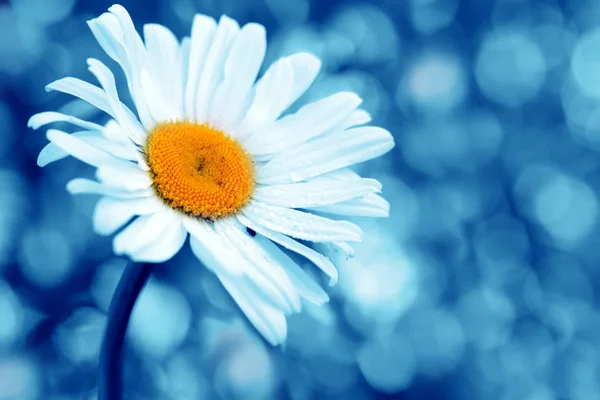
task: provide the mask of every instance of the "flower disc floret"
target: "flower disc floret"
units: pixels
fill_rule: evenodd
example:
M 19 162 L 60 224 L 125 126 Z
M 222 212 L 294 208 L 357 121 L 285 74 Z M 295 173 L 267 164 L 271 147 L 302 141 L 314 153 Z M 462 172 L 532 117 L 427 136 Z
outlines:
M 149 134 L 145 150 L 154 187 L 159 197 L 168 205 L 187 214 L 212 220 L 234 214 L 240 210 L 249 200 L 255 186 L 253 162 L 247 152 L 233 139 L 220 130 L 213 128 L 206 124 L 199 124 L 187 121 L 159 123 Z

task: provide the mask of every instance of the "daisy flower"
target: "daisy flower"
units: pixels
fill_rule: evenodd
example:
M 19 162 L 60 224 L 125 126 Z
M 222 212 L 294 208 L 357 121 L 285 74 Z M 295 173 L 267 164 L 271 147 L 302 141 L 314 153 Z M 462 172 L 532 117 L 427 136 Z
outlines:
M 214 273 L 254 326 L 273 346 L 284 342 L 287 330 L 285 315 L 301 311 L 301 298 L 319 305 L 328 301 L 328 294 L 297 264 L 305 259 L 324 272 L 334 285 L 339 275 L 335 265 L 354 254 L 349 242 L 360 242 L 364 234 L 358 226 L 343 219 L 347 216 L 386 217 L 390 206 L 379 194 L 382 185 L 376 180 L 360 177 L 347 167 L 380 156 L 395 146 L 388 130 L 367 125 L 371 116 L 359 107 L 362 101 L 355 93 L 339 92 L 286 114 L 286 110 L 308 89 L 319 73 L 321 62 L 314 56 L 303 52 L 278 59 L 258 78 L 266 49 L 265 27 L 252 23 L 242 26 L 224 15 L 218 22 L 205 15 L 195 15 L 190 36 L 179 41 L 169 29 L 157 24 L 144 24 L 142 40 L 125 8 L 116 4 L 105 13 L 87 23 L 104 52 L 123 68 L 134 109 L 123 103 L 117 90 L 113 73 L 101 60 L 86 60 L 99 86 L 70 76 L 49 84 L 45 89 L 70 94 L 109 114 L 111 120 L 103 125 L 56 112 L 43 112 L 30 117 L 29 126 L 35 129 L 54 122 L 67 122 L 82 129 L 72 133 L 49 129 L 46 134 L 50 142 L 38 157 L 40 167 L 70 155 L 96 168 L 96 180 L 72 179 L 66 187 L 71 194 L 100 194 L 93 216 L 93 227 L 99 235 L 115 235 L 113 243 L 114 252 L 140 262 L 162 263 L 178 253 L 189 235 L 192 253 Z

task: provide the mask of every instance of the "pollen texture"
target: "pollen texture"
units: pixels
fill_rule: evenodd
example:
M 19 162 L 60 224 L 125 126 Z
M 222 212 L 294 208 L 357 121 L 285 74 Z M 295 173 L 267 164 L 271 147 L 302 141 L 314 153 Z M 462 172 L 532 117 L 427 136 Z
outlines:
M 234 140 L 221 131 L 207 125 L 184 121 L 158 124 L 149 134 L 145 150 L 148 164 L 156 192 L 166 204 L 187 214 L 212 220 L 238 212 L 249 200 L 255 185 L 253 163 L 247 152 Z

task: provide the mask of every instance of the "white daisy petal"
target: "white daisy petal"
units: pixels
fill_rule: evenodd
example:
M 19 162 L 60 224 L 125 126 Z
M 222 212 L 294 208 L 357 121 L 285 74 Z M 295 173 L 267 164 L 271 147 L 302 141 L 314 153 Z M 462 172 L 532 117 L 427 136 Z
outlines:
M 144 129 L 136 118 L 130 113 L 126 112 L 124 105 L 120 102 L 117 91 L 114 76 L 108 67 L 99 61 L 91 58 L 88 60 L 89 70 L 94 74 L 105 91 L 112 111 L 111 115 L 115 118 L 124 129 L 132 140 L 138 144 L 142 144 L 146 136 Z
M 235 138 L 243 142 L 252 133 L 257 131 L 262 127 L 275 121 L 286 108 L 281 99 L 286 98 L 291 94 L 293 78 L 293 66 L 288 56 L 279 60 L 272 65 L 259 80 L 254 87 L 254 96 L 250 106 L 239 126 L 233 130 Z
M 146 69 L 142 69 L 140 74 L 141 76 L 142 89 L 145 97 L 148 109 L 154 120 L 158 122 L 174 120 L 176 119 L 177 112 L 176 107 L 176 103 L 169 103 L 169 99 L 167 99 L 155 84 L 156 80 L 152 78 Z
M 264 286 L 265 279 L 269 286 L 273 286 L 287 304 L 290 312 L 299 312 L 301 307 L 300 299 L 288 276 L 282 268 L 271 259 L 261 246 L 258 240 L 248 235 L 244 227 L 234 218 L 230 218 L 225 220 L 214 222 L 215 231 L 231 243 L 248 260 L 253 264 L 254 268 L 245 272 L 249 278 L 254 281 L 260 286 Z
M 253 199 L 271 205 L 292 208 L 302 208 L 318 206 L 341 202 L 366 195 L 366 194 L 379 192 L 381 189 L 381 185 L 377 180 L 364 178 L 359 178 L 350 183 L 342 181 L 331 181 L 323 179 L 317 179 L 310 181 L 284 185 L 259 186 L 254 190 Z
M 133 94 L 133 83 L 132 72 L 128 54 L 125 45 L 124 35 L 118 20 L 116 16 L 110 13 L 103 13 L 102 15 L 87 22 L 94 36 L 102 48 L 110 58 L 117 62 L 121 67 L 125 74 L 129 91 Z
M 108 140 L 99 132 L 82 131 L 84 132 L 75 132 L 70 135 L 96 148 L 104 151 L 112 155 L 125 160 L 132 160 L 136 158 L 135 150 L 118 144 Z M 51 142 L 43 148 L 38 157 L 38 166 L 43 167 L 51 163 L 66 157 L 70 154 Z
M 106 236 L 110 235 L 120 228 L 132 218 L 137 215 L 144 215 L 156 213 L 165 210 L 165 206 L 155 196 L 129 199 L 117 199 L 109 197 L 104 197 L 100 199 L 96 205 L 93 218 L 94 229 L 96 233 Z
M 210 224 L 202 220 L 191 218 L 184 218 L 183 223 L 184 226 L 190 234 L 190 243 L 192 250 L 196 256 L 204 263 L 206 267 L 215 272 L 222 270 L 231 275 L 240 276 L 244 274 L 244 263 L 240 261 L 240 258 L 236 251 L 232 251 L 227 247 L 222 239 L 214 230 Z
M 41 150 L 38 156 L 37 163 L 38 166 L 43 167 L 53 162 L 60 160 L 69 156 L 70 154 L 52 142 L 50 142 Z M 86 131 L 82 132 L 77 132 L 70 134 L 73 136 L 86 142 L 86 135 L 89 136 L 94 135 L 98 136 L 101 135 L 97 132 L 89 132 Z
M 141 84 L 140 74 L 139 73 L 146 63 L 147 55 L 146 49 L 140 36 L 137 32 L 129 14 L 121 5 L 113 5 L 108 9 L 116 18 L 122 31 L 124 48 L 128 59 L 127 63 L 131 71 L 131 76 L 128 77 L 128 83 L 131 96 L 136 106 L 141 122 L 146 129 L 152 129 L 156 122 L 152 117 L 148 109 Z
M 294 71 L 293 87 L 290 96 L 286 99 L 281 100 L 285 102 L 286 108 L 292 105 L 298 98 L 304 94 L 314 81 L 319 73 L 321 66 L 321 61 L 313 55 L 308 53 L 298 53 L 291 56 L 290 57 Z
M 347 261 L 351 258 L 345 249 L 331 243 L 317 243 L 314 247 L 316 251 L 317 251 L 327 257 L 339 268 L 343 268 Z
M 124 32 L 119 20 L 115 14 L 108 13 L 104 13 L 99 17 L 88 21 L 89 26 L 96 39 L 106 53 L 115 61 L 120 65 L 125 74 L 129 91 L 136 105 L 139 114 L 142 121 L 146 127 L 151 126 L 155 123 L 150 117 L 146 105 L 141 101 L 140 96 L 135 94 L 140 92 L 139 85 L 139 79 L 135 77 L 132 61 L 134 57 L 134 53 L 140 53 L 132 48 L 127 46 Z M 128 30 L 128 32 L 132 31 L 130 26 Z M 123 24 L 127 25 L 126 20 Z
M 353 258 L 355 255 L 355 251 L 348 243 L 344 242 L 332 242 L 328 244 L 339 252 L 344 255 L 346 259 Z
M 282 311 L 285 315 L 290 315 L 296 311 L 290 304 L 288 300 L 284 297 L 279 289 L 273 283 L 273 282 L 263 275 L 259 274 L 246 274 L 245 279 L 251 286 L 254 289 L 259 293 L 261 297 L 274 307 Z M 246 268 L 246 272 L 250 271 L 254 271 L 252 264 L 247 264 Z
M 142 153 L 139 153 L 138 156 L 137 161 L 137 165 L 139 169 L 143 171 L 148 172 L 150 171 L 150 167 L 147 164 Z
M 370 122 L 372 119 L 371 115 L 366 111 L 362 109 L 356 109 L 351 113 L 349 117 L 342 121 L 336 128 L 332 129 L 332 132 L 343 131 L 351 128 L 357 126 L 364 125 Z
M 300 310 L 300 306 L 296 309 L 292 308 L 287 300 L 273 283 L 273 282 L 264 276 L 259 274 L 251 276 L 247 275 L 245 277 L 248 282 L 260 295 L 264 299 L 270 304 L 287 315 L 289 315 Z M 248 270 L 252 271 L 252 266 L 249 266 Z
M 249 93 L 255 81 L 263 61 L 266 50 L 266 32 L 262 25 L 251 23 L 244 26 L 234 40 L 225 63 L 224 78 L 216 90 L 209 116 L 209 122 L 218 129 L 228 131 L 237 125 L 240 121 L 249 104 Z
M 136 198 L 153 196 L 154 192 L 151 188 L 132 191 L 129 191 L 119 188 L 112 187 L 105 184 L 87 179 L 77 178 L 68 182 L 66 186 L 67 191 L 72 194 L 96 194 L 118 198 Z
M 261 294 L 254 289 L 246 282 L 240 278 L 233 278 L 222 274 L 217 275 L 225 288 L 236 302 L 242 311 L 261 335 L 273 346 L 281 344 L 285 339 L 287 335 L 287 325 L 285 315 L 262 298 Z
M 194 119 L 200 122 L 204 122 L 208 120 L 208 114 L 213 96 L 217 87 L 223 78 L 224 64 L 229 51 L 232 44 L 239 31 L 239 26 L 237 22 L 223 15 L 215 32 L 213 41 L 207 55 L 196 93 Z
M 198 220 L 188 218 L 184 220 L 184 225 L 191 235 L 190 243 L 193 252 L 207 267 L 219 276 L 225 275 L 230 276 L 241 276 L 251 284 L 253 288 L 258 289 L 261 297 L 275 307 L 287 313 L 293 312 L 294 308 L 286 299 L 285 295 L 271 279 L 258 271 L 251 260 L 238 251 L 237 243 L 232 242 L 227 235 L 216 233 L 211 224 Z
M 251 105 L 240 125 L 235 131 L 235 136 L 245 143 L 247 138 L 251 138 L 255 134 L 262 136 L 261 128 L 273 122 L 305 91 L 315 78 L 320 68 L 320 61 L 312 55 L 305 53 L 298 53 L 278 60 L 268 69 L 255 86 L 255 95 Z
M 357 180 L 361 179 L 360 175 L 348 168 L 342 168 L 320 175 L 312 180 L 324 180 L 322 179 L 337 181 L 345 181 L 349 184 Z
M 181 104 L 182 114 L 184 118 L 188 115 L 185 107 L 186 103 L 185 98 L 188 76 L 189 69 L 190 51 L 190 44 L 191 40 L 190 37 L 184 37 L 181 41 L 179 51 L 179 59 L 181 84 Z
M 178 251 L 182 244 L 172 238 L 181 238 L 181 218 L 174 212 L 170 210 L 169 211 L 140 216 L 115 237 L 113 243 L 113 249 L 116 255 L 129 255 L 134 261 L 161 262 L 165 261 L 171 257 Z M 155 246 L 162 247 L 154 252 L 149 253 L 150 249 Z M 142 258 L 146 254 L 151 254 L 153 257 Z
M 113 243 L 113 250 L 116 255 L 127 255 L 132 252 L 138 251 L 146 246 L 152 241 L 156 229 L 164 226 L 166 213 L 156 213 L 138 217 L 114 238 Z
M 298 182 L 341 168 L 377 157 L 389 151 L 394 145 L 393 138 L 387 130 L 376 127 L 360 127 L 341 132 L 334 133 L 316 139 L 279 154 L 257 170 L 257 183 L 262 184 L 278 184 Z
M 180 49 L 178 40 L 172 32 L 164 26 L 157 24 L 146 24 L 144 27 L 144 35 L 148 58 L 148 69 L 157 85 L 163 101 L 169 108 L 169 114 L 168 119 L 177 119 L 183 117 L 183 110 L 182 106 L 183 94 L 180 60 Z
M 108 56 L 120 64 L 124 61 L 127 61 L 127 57 L 123 47 L 124 40 L 122 30 L 116 17 L 110 13 L 102 13 L 99 17 L 86 21 L 97 41 Z M 129 72 L 121 65 L 127 75 Z
M 37 129 L 45 125 L 58 122 L 67 122 L 74 125 L 78 126 L 87 130 L 96 131 L 102 131 L 103 127 L 100 125 L 91 122 L 85 121 L 75 117 L 61 113 L 57 112 L 42 112 L 32 116 L 29 120 L 27 125 L 33 129 Z
M 110 115 L 114 118 L 114 114 L 112 106 L 109 102 L 107 95 L 105 91 L 89 83 L 73 77 L 67 77 L 54 81 L 46 86 L 46 91 L 57 91 L 77 97 L 89 103 L 89 104 Z M 130 109 L 121 102 L 121 107 L 124 111 L 129 119 L 136 119 Z
M 321 305 L 329 301 L 329 295 L 299 266 L 287 255 L 272 242 L 261 235 L 257 234 L 255 238 L 259 241 L 261 246 L 268 255 L 283 268 L 288 275 L 292 283 L 301 297 L 317 305 Z
M 350 216 L 356 216 L 378 218 L 389 217 L 390 204 L 385 199 L 378 195 L 374 194 L 370 194 L 365 196 L 358 198 L 334 204 L 312 207 L 307 207 L 307 209 L 323 213 Z
M 37 161 L 37 165 L 40 167 L 44 167 L 48 165 L 53 162 L 63 159 L 69 156 L 69 153 L 68 153 L 54 143 L 50 142 L 41 150 L 38 156 Z
M 115 4 L 107 9 L 117 18 L 123 34 L 123 39 L 128 51 L 135 53 L 142 53 L 144 46 L 142 39 L 135 29 L 131 17 L 125 8 L 119 4 Z M 130 58 L 141 57 L 143 54 L 129 54 Z
M 112 141 L 120 143 L 133 144 L 116 120 L 110 119 L 104 126 L 102 132 L 106 138 Z
M 189 49 L 187 73 L 187 82 L 185 88 L 185 97 L 184 102 L 185 116 L 193 120 L 196 107 L 196 95 L 201 76 L 205 66 L 205 61 L 209 51 L 215 32 L 217 26 L 215 20 L 207 16 L 197 14 L 194 18 L 192 26 L 192 31 L 189 45 Z
M 293 239 L 278 232 L 273 231 L 253 222 L 252 220 L 238 213 L 237 217 L 239 221 L 247 227 L 275 242 L 282 246 L 307 258 L 330 277 L 330 285 L 334 285 L 338 279 L 338 271 L 328 258 L 308 247 L 298 242 Z
M 93 106 L 109 114 L 112 114 L 112 109 L 109 103 L 105 92 L 101 89 L 89 83 L 79 79 L 71 77 L 67 77 L 56 80 L 45 87 L 46 91 L 57 91 L 71 95 L 87 102 Z
M 99 167 L 96 173 L 96 177 L 106 185 L 130 191 L 140 190 L 149 188 L 152 184 L 152 181 L 148 173 L 140 169 L 134 164 L 128 163 L 117 167 L 109 165 Z
M 349 92 L 340 92 L 318 101 L 308 104 L 295 113 L 282 118 L 269 127 L 265 127 L 265 132 L 260 135 L 255 135 L 245 143 L 247 149 L 253 156 L 259 156 L 282 152 L 294 147 L 333 129 L 349 118 L 353 111 L 363 102 L 357 94 Z
M 142 39 L 135 29 L 132 19 L 126 9 L 120 5 L 116 4 L 108 9 L 116 18 L 120 26 L 123 36 L 123 41 L 129 54 L 128 53 L 134 72 L 136 69 L 136 59 L 145 59 L 145 48 Z
M 58 147 L 72 156 L 90 165 L 97 167 L 105 165 L 121 166 L 126 163 L 105 152 L 96 148 L 74 135 L 71 135 L 61 131 L 51 129 L 47 131 L 47 138 Z
M 244 215 L 256 223 L 268 229 L 282 233 L 299 239 L 317 242 L 342 241 L 347 241 L 358 242 L 362 240 L 363 232 L 359 227 L 347 221 L 336 221 L 300 211 L 282 207 L 272 206 L 254 201 L 252 201 L 241 210 Z
M 107 138 L 99 132 L 76 132 L 71 135 L 79 137 L 83 141 L 116 157 L 128 161 L 137 161 L 139 157 L 139 152 L 134 146 L 132 142 L 116 142 Z
M 167 226 L 166 226 L 150 245 L 132 255 L 132 260 L 140 262 L 147 262 L 160 263 L 168 260 L 178 253 L 181 248 L 184 244 L 187 237 L 187 232 L 183 226 L 181 221 L 181 217 L 173 215 Z

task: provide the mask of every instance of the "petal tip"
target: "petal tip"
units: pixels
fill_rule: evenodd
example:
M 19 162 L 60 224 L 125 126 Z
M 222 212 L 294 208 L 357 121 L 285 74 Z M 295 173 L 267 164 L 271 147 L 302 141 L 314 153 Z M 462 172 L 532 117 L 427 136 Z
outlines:
M 192 32 L 195 31 L 193 27 L 198 25 L 201 24 L 208 24 L 214 27 L 216 27 L 216 22 L 212 17 L 202 14 L 195 14 L 193 18 L 192 27 Z
M 90 57 L 91 58 L 87 58 L 86 61 L 87 64 L 89 69 L 92 70 L 90 69 L 94 68 L 100 64 L 100 61 L 94 58 Z
M 114 239 L 112 244 L 113 252 L 116 256 L 120 256 L 125 255 L 125 252 L 120 243 L 117 239 L 119 238 L 118 234 Z M 101 230 L 95 228 L 94 231 L 98 234 L 104 236 L 100 231 L 102 231 Z
M 108 8 L 108 11 L 112 12 L 110 13 L 119 12 L 124 12 L 128 14 L 129 14 L 125 8 L 122 5 L 118 4 L 114 4 Z
M 331 276 L 328 284 L 330 288 L 336 285 L 338 281 L 339 278 L 337 274 L 335 276 Z M 327 301 L 329 301 L 329 296 L 327 296 Z
M 315 304 L 318 306 L 322 306 L 330 301 L 330 298 L 328 294 L 326 292 L 325 295 L 323 297 L 319 298 Z M 338 282 L 336 281 L 332 284 L 334 285 Z M 331 284 L 332 280 L 330 280 L 330 286 L 332 286 Z
M 68 192 L 73 195 L 78 193 L 77 190 L 77 181 L 75 180 L 71 180 L 66 184 L 65 188 L 67 191 Z
M 52 141 L 58 137 L 62 132 L 59 131 L 54 129 L 48 129 L 46 133 L 46 136 L 48 140 Z
M 315 55 L 311 53 L 305 52 L 301 52 L 290 55 L 290 59 L 293 59 L 301 65 L 308 70 L 312 70 L 316 71 L 315 74 L 317 74 L 320 70 L 322 66 L 322 62 L 320 58 Z
M 30 117 L 27 123 L 27 127 L 37 130 L 41 125 L 40 126 L 37 122 L 37 117 L 36 119 L 37 114 Z
M 48 161 L 43 159 L 42 156 L 42 154 L 39 154 L 36 162 L 38 166 L 42 168 L 48 165 L 49 163 Z

